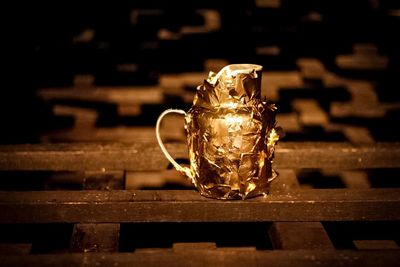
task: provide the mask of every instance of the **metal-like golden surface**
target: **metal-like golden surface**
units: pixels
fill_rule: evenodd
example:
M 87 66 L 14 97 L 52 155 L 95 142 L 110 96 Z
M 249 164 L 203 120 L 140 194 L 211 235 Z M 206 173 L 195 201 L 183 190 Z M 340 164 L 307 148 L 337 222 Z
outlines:
M 221 199 L 242 199 L 268 193 L 268 184 L 276 175 L 271 166 L 275 144 L 280 139 L 275 129 L 275 114 L 276 106 L 261 99 L 261 73 L 262 67 L 258 65 L 242 64 L 228 65 L 217 74 L 211 73 L 202 85 L 198 86 L 193 106 L 185 116 L 185 126 L 189 148 L 192 178 L 193 182 L 203 196 Z

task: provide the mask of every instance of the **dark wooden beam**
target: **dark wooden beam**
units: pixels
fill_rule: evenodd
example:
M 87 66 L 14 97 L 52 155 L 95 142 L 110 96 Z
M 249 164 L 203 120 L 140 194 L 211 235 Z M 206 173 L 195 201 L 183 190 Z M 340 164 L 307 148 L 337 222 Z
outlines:
M 377 221 L 400 220 L 400 189 L 377 189 L 355 190 L 331 189 L 305 189 L 276 194 L 272 193 L 268 196 L 255 198 L 244 201 L 223 201 L 204 198 L 194 191 L 111 191 L 107 192 L 99 191 L 51 191 L 29 192 L 0 192 L 0 223 L 53 223 L 57 222 L 78 223 L 162 222 L 205 222 L 276 221 Z
M 274 222 L 269 230 L 269 234 L 274 248 L 277 249 L 291 250 L 294 249 L 335 249 L 329 238 L 324 228 L 320 222 Z
M 397 267 L 400 260 L 400 253 L 396 251 L 349 251 L 345 250 L 337 251 L 304 250 L 274 251 L 266 251 L 242 249 L 189 250 L 176 252 L 170 250 L 161 251 L 159 250 L 148 250 L 138 253 L 101 253 L 83 254 L 79 253 L 67 254 L 36 255 L 16 256 L 0 256 L 0 261 L 3 266 L 56 266 L 60 267 L 67 266 L 117 266 L 122 267 L 127 266 L 191 266 L 195 267 L 199 266 L 267 266 L 271 267 L 278 266 L 330 266 L 363 266 L 363 267 L 390 266 Z
M 320 222 L 274 222 L 268 232 L 270 238 L 273 246 L 276 249 L 335 249 L 329 238 L 323 226 Z M 279 179 L 272 184 L 271 189 L 272 194 L 276 190 L 281 193 L 301 188 L 294 170 L 282 170 Z
M 156 143 L 139 142 L 134 144 L 100 144 L 96 143 L 74 144 L 49 144 L 27 145 L 6 145 L 0 146 L 0 170 L 66 170 L 70 171 L 83 170 L 118 170 L 141 171 L 163 170 L 169 164 Z M 346 169 L 382 168 L 400 167 L 400 143 L 379 143 L 372 145 L 354 145 L 347 143 L 321 143 L 311 142 L 287 143 L 283 142 L 278 145 L 274 162 L 277 168 L 323 168 Z M 166 147 L 175 158 L 187 158 L 188 152 L 185 144 L 170 144 Z

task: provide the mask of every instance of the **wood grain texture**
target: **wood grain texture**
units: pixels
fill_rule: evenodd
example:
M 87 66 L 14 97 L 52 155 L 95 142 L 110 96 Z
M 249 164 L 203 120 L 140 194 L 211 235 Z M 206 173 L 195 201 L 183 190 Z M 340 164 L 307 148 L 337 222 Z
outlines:
M 168 166 L 168 162 L 156 143 L 139 142 L 134 144 L 113 143 L 109 144 L 94 143 L 86 144 L 49 144 L 27 145 L 6 145 L 0 146 L 0 170 L 51 170 L 55 171 L 64 170 L 74 171 L 79 170 L 118 170 L 141 171 L 163 170 Z M 383 168 L 400 167 L 400 143 L 379 143 L 372 145 L 354 145 L 347 143 L 325 143 L 307 142 L 291 143 L 279 143 L 277 148 L 274 163 L 277 168 L 321 168 L 344 169 Z M 188 158 L 187 146 L 183 144 L 169 144 L 166 149 L 176 158 Z
M 0 223 L 54 223 L 58 222 L 73 223 L 112 223 L 135 222 L 227 222 L 296 221 L 377 221 L 400 220 L 400 191 L 396 189 L 371 189 L 361 190 L 319 189 L 317 190 L 298 190 L 280 194 L 271 194 L 266 197 L 260 197 L 242 201 L 223 201 L 204 198 L 194 191 L 157 191 L 153 190 L 143 191 L 111 191 L 107 192 L 99 191 L 52 191 L 30 192 L 0 192 Z
M 268 232 L 270 238 L 273 246 L 276 249 L 334 249 L 334 247 L 329 238 L 323 226 L 320 222 L 274 222 Z M 284 170 L 281 174 L 281 176 L 277 184 L 282 186 L 272 185 L 271 189 L 272 194 L 274 189 L 288 192 L 300 188 L 300 185 L 294 171 L 290 170 Z
M 274 222 L 269 231 L 270 236 L 274 247 L 276 249 L 293 250 L 298 249 L 335 249 L 329 238 L 324 228 L 320 222 Z
M 13 256 L 0 257 L 0 261 L 3 266 L 57 266 L 61 267 L 66 266 L 121 266 L 192 266 L 194 267 L 201 266 L 283 266 L 354 266 L 375 267 L 378 261 L 380 266 L 390 266 L 397 267 L 400 260 L 400 253 L 393 251 L 371 251 L 365 252 L 344 250 L 339 252 L 335 251 L 301 250 L 283 251 L 269 251 L 230 249 L 218 249 L 214 250 L 204 250 L 190 251 L 190 250 L 175 252 L 167 250 L 163 251 L 158 250 L 150 251 L 149 250 L 138 253 L 115 253 L 73 254 Z

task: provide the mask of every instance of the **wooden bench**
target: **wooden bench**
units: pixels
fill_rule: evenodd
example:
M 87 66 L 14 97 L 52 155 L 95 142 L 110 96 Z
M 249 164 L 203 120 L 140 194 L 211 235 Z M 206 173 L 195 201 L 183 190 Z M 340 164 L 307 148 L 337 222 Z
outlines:
M 324 169 L 342 172 L 345 180 L 357 179 L 357 170 L 400 168 L 400 143 L 385 143 L 353 145 L 348 143 L 280 143 L 276 152 L 275 165 L 281 175 L 271 184 L 270 195 L 242 201 L 223 201 L 204 198 L 194 190 L 126 190 L 130 174 L 147 173 L 147 177 L 156 176 L 168 169 L 168 163 L 155 143 L 149 142 L 138 142 L 134 144 L 107 143 L 12 145 L 0 146 L 0 170 L 7 173 L 15 171 L 32 173 L 44 171 L 73 173 L 84 172 L 85 190 L 71 191 L 0 191 L 0 224 L 5 228 L 14 225 L 73 225 L 69 247 L 58 254 L 34 252 L 30 243 L 0 243 L 0 261 L 3 266 L 123 266 L 140 265 L 151 266 L 168 265 L 187 266 L 222 265 L 251 266 L 255 265 L 288 266 L 330 266 L 334 265 L 353 266 L 397 266 L 400 259 L 400 252 L 396 242 L 396 233 L 384 240 L 352 239 L 354 249 L 342 249 L 333 241 L 334 237 L 327 229 L 326 223 L 372 223 L 375 228 L 382 224 L 400 222 L 400 190 L 396 188 L 369 188 L 368 186 L 318 189 L 304 187 L 297 176 L 300 169 Z M 131 252 L 121 251 L 120 241 L 124 234 L 121 226 L 143 224 L 150 225 L 150 231 L 165 225 L 179 225 L 194 224 L 206 227 L 215 224 L 237 224 L 242 227 L 238 233 L 245 234 L 249 223 L 261 224 L 263 231 L 256 237 L 267 240 L 272 244 L 268 250 L 250 246 L 225 247 L 213 242 L 184 242 L 177 240 L 169 247 L 160 248 L 154 247 L 136 248 Z M 185 144 L 168 144 L 168 149 L 177 158 L 188 158 Z M 91 184 L 107 183 L 106 190 L 89 190 Z

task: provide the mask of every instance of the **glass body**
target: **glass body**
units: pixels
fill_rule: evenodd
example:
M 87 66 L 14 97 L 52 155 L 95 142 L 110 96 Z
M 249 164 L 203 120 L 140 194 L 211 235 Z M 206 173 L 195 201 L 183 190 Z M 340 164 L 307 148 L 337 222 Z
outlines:
M 262 66 L 250 64 L 233 64 L 225 67 L 217 73 L 210 72 L 208 79 L 203 84 L 198 86 L 192 107 L 188 112 L 172 109 L 164 111 L 157 120 L 156 133 L 158 142 L 164 154 L 177 170 L 189 177 L 203 196 L 221 199 L 242 199 L 268 193 L 269 183 L 277 175 L 271 167 L 275 145 L 279 138 L 275 128 L 275 106 L 261 99 L 261 86 Z M 190 168 L 180 166 L 167 151 L 161 140 L 159 129 L 162 118 L 169 113 L 175 113 L 184 114 L 190 162 Z
M 267 137 L 270 130 L 267 113 L 254 112 L 253 107 L 205 109 L 194 105 L 186 115 L 185 123 L 191 168 L 193 175 L 193 182 L 201 194 L 207 197 L 226 199 L 239 199 L 267 193 L 269 178 L 273 177 L 271 163 L 268 159 L 268 146 Z

